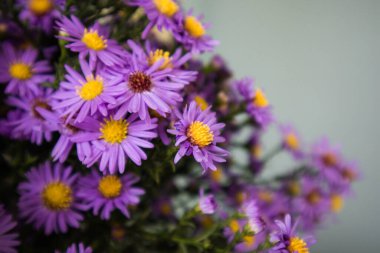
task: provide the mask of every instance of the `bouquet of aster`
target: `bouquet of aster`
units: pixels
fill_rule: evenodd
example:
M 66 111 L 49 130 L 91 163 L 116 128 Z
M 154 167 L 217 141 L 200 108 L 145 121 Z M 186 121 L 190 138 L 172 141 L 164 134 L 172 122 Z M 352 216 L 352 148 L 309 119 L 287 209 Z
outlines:
M 218 43 L 207 32 L 209 25 L 203 22 L 203 17 L 185 10 L 178 0 L 2 0 L 0 15 L 0 103 L 1 164 L 0 177 L 0 252 L 130 252 L 159 253 L 226 252 L 308 253 L 315 240 L 312 234 L 322 225 L 331 221 L 342 208 L 344 199 L 352 193 L 351 184 L 360 177 L 357 164 L 344 158 L 337 147 L 323 137 L 310 146 L 304 143 L 294 127 L 277 121 L 264 91 L 250 77 L 235 81 L 224 60 L 216 55 L 200 61 L 201 54 L 211 52 Z M 281 173 L 265 178 L 262 172 L 270 169 L 267 163 L 281 153 L 293 159 L 293 168 L 281 168 Z M 271 149 L 263 148 L 262 139 L 269 129 L 277 130 L 278 144 Z

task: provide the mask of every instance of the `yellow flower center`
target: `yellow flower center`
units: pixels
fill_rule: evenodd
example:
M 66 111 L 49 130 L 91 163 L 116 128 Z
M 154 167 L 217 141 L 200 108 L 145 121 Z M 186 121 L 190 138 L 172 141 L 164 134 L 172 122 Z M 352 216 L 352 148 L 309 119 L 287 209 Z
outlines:
M 193 37 L 197 38 L 202 37 L 206 33 L 205 29 L 202 24 L 196 17 L 192 16 L 187 16 L 185 19 L 185 30 Z
M 119 177 L 118 177 L 114 175 L 109 175 L 105 176 L 100 180 L 98 185 L 98 189 L 102 195 L 106 198 L 114 198 L 119 196 L 122 188 L 122 183 Z
M 5 23 L 0 23 L 0 34 L 3 33 L 7 32 L 8 28 L 8 25 Z
M 344 178 L 349 181 L 352 182 L 355 180 L 356 180 L 357 176 L 356 173 L 349 168 L 347 168 L 343 170 L 342 173 L 343 178 Z
M 53 182 L 46 185 L 43 190 L 42 192 L 42 196 L 43 204 L 49 209 L 55 211 L 65 210 L 66 209 L 71 205 L 72 201 L 72 191 L 70 187 L 64 183 L 57 181 L 58 182 Z
M 81 40 L 87 47 L 87 48 L 92 49 L 96 51 L 99 51 L 104 49 L 107 48 L 107 40 L 103 38 L 105 37 L 99 35 L 98 32 L 98 31 L 90 29 L 90 31 L 89 31 L 86 29 L 85 28 L 84 34 Z
M 112 144 L 119 143 L 119 144 L 127 137 L 128 131 L 128 127 L 129 123 L 125 120 L 123 119 L 119 120 L 115 120 L 111 118 L 109 120 L 107 119 L 104 120 L 104 123 L 101 124 L 100 133 L 101 131 L 101 136 L 100 138 L 104 139 L 104 141 L 109 143 Z
M 336 166 L 338 161 L 337 162 L 337 157 L 332 153 L 326 153 L 322 155 L 322 160 L 325 165 L 329 167 L 333 167 Z
M 284 140 L 286 145 L 291 149 L 293 150 L 297 150 L 299 147 L 299 142 L 297 137 L 294 133 L 290 133 L 285 136 L 285 140 Z
M 29 0 L 28 6 L 30 11 L 34 13 L 35 15 L 40 16 L 41 16 L 47 13 L 52 9 L 53 9 L 53 4 L 51 0 Z
M 268 106 L 269 104 L 269 103 L 264 94 L 262 90 L 260 89 L 256 89 L 255 95 L 253 101 L 253 102 L 255 106 L 263 108 Z
M 263 201 L 269 203 L 271 203 L 273 201 L 273 197 L 271 192 L 267 191 L 260 191 L 258 194 L 258 198 Z
M 212 220 L 212 216 L 206 215 L 204 215 L 200 217 L 200 222 L 203 228 L 211 228 L 211 227 L 214 223 L 213 218 Z
M 179 10 L 179 6 L 172 0 L 153 0 L 153 2 L 160 13 L 161 13 L 169 17 L 171 17 Z
M 344 200 L 343 200 L 342 196 L 338 195 L 339 194 L 335 194 L 331 196 L 330 200 L 331 204 L 331 208 L 332 212 L 337 213 L 339 213 L 342 209 L 344 204 Z
M 149 53 L 148 62 L 150 66 L 163 59 L 165 59 L 164 60 L 159 69 L 162 70 L 162 69 L 171 68 L 172 66 L 170 55 L 170 53 L 161 49 L 158 49 L 153 52 L 151 52 Z
M 162 214 L 166 215 L 170 215 L 172 211 L 172 209 L 170 203 L 166 202 L 164 204 L 163 202 L 160 206 L 160 210 Z
M 294 252 L 301 253 L 309 253 L 309 250 L 305 241 L 298 237 L 292 237 L 290 240 L 290 244 L 287 249 L 291 253 L 296 253 Z
M 255 243 L 256 239 L 254 235 L 250 235 L 252 236 L 244 236 L 243 239 L 244 242 L 247 247 L 249 247 L 253 245 Z
M 237 233 L 239 231 L 240 227 L 238 220 L 235 219 L 230 221 L 229 226 L 233 233 Z
M 205 99 L 200 96 L 196 95 L 194 99 L 196 103 L 201 109 L 202 110 L 206 110 L 208 107 L 209 106 Z
M 9 69 L 9 73 L 11 76 L 13 78 L 21 80 L 26 80 L 31 78 L 33 73 L 30 66 L 24 63 L 18 62 L 19 63 L 14 63 L 10 65 Z
M 245 192 L 241 191 L 240 191 L 235 194 L 235 198 L 236 202 L 240 204 L 243 203 L 247 196 Z
M 257 143 L 258 144 L 253 145 L 251 148 L 251 153 L 253 157 L 257 159 L 261 157 L 262 153 L 262 149 L 261 145 Z
M 221 168 L 216 169 L 218 170 L 212 171 L 211 170 L 211 175 L 210 173 L 211 179 L 215 182 L 220 182 L 223 176 L 223 173 Z
M 187 132 L 187 136 L 190 140 L 190 141 L 193 145 L 197 145 L 198 147 L 202 148 L 211 144 L 214 138 L 214 136 L 209 127 L 209 126 L 199 121 L 195 121 L 188 127 Z
M 288 185 L 287 187 L 289 194 L 293 196 L 297 196 L 299 195 L 301 190 L 300 187 L 299 183 L 296 181 L 291 181 Z
M 101 77 L 97 76 L 96 79 L 93 79 L 93 77 L 87 78 L 87 82 L 80 88 L 78 92 L 80 97 L 84 100 L 88 101 L 94 99 L 102 93 L 103 89 L 103 81 Z
M 314 204 L 318 204 L 320 202 L 321 198 L 321 196 L 318 191 L 315 190 L 311 192 L 306 196 L 307 201 L 311 204 L 314 205 Z

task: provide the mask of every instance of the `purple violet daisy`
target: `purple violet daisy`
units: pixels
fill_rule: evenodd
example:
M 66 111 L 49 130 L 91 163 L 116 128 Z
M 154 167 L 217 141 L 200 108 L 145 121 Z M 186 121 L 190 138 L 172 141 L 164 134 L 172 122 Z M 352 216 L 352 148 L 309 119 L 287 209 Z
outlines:
M 107 105 L 111 104 L 116 105 L 116 96 L 123 91 L 123 86 L 122 88 L 118 79 L 109 80 L 105 79 L 100 68 L 95 69 L 91 68 L 89 64 L 84 59 L 80 59 L 79 62 L 82 70 L 82 74 L 78 73 L 69 66 L 65 66 L 67 73 L 65 76 L 65 81 L 60 82 L 60 89 L 52 97 L 60 101 L 54 105 L 53 110 L 61 109 L 65 114 L 61 116 L 66 118 L 68 121 L 74 117 L 75 117 L 74 123 L 83 121 L 86 116 L 94 116 L 98 111 L 104 116 L 108 115 Z
M 142 38 L 146 38 L 153 27 L 156 26 L 160 31 L 164 28 L 167 30 L 172 31 L 176 29 L 176 25 L 174 17 L 181 15 L 180 6 L 177 1 L 173 0 L 126 0 L 126 4 L 133 6 L 138 6 L 143 8 L 150 22 L 146 27 L 142 33 Z
M 18 234 L 12 231 L 16 226 L 17 224 L 13 219 L 11 215 L 6 212 L 3 206 L 3 205 L 0 204 L 0 253 L 17 253 L 17 250 L 14 248 L 20 244 L 20 243 L 18 239 Z
M 70 245 L 65 252 L 68 253 L 91 253 L 93 252 L 91 247 L 87 247 L 82 243 L 77 244 L 73 243 L 75 244 Z M 59 253 L 59 251 L 56 251 L 56 253 Z
M 282 136 L 282 144 L 283 148 L 290 152 L 296 160 L 297 159 L 301 159 L 304 155 L 302 148 L 302 146 L 301 139 L 299 134 L 295 128 L 289 125 L 280 125 L 279 128 L 280 131 Z
M 64 168 L 61 164 L 51 164 L 47 162 L 29 170 L 26 174 L 27 181 L 20 183 L 18 189 L 20 196 L 18 204 L 20 212 L 20 216 L 26 220 L 26 222 L 34 225 L 35 229 L 43 229 L 46 235 L 53 233 L 66 233 L 69 227 L 78 228 L 83 217 L 80 212 L 83 208 L 77 195 L 76 183 L 78 174 L 72 172 L 72 168 L 68 167 Z
M 215 211 L 217 209 L 218 205 L 213 194 L 209 194 L 205 195 L 203 189 L 201 189 L 199 195 L 199 203 L 198 203 L 200 211 L 204 214 L 213 214 Z
M 144 190 L 132 185 L 139 181 L 139 178 L 133 174 L 127 173 L 121 176 L 113 175 L 107 175 L 101 176 L 98 172 L 94 171 L 90 174 L 79 179 L 79 187 L 78 196 L 81 197 L 87 209 L 92 209 L 94 215 L 100 215 L 101 218 L 106 220 L 110 219 L 112 210 L 119 209 L 127 218 L 131 217 L 127 207 L 137 205 L 140 201 L 140 196 L 144 194 Z
M 20 20 L 27 22 L 31 27 L 35 27 L 40 28 L 47 33 L 51 33 L 55 20 L 61 17 L 60 10 L 63 10 L 66 0 L 18 0 L 18 5 L 23 8 L 19 15 Z
M 203 173 L 208 169 L 215 170 L 217 169 L 214 162 L 226 162 L 225 158 L 229 152 L 217 146 L 218 143 L 224 142 L 225 139 L 220 135 L 220 130 L 226 125 L 222 123 L 217 123 L 216 114 L 210 111 L 210 107 L 203 111 L 195 102 L 191 102 L 189 106 L 186 106 L 182 115 L 177 110 L 176 113 L 179 120 L 174 125 L 175 129 L 168 130 L 168 132 L 176 136 L 176 141 L 175 145 L 180 147 L 175 157 L 174 162 L 176 163 L 184 156 L 193 155 L 196 161 L 200 163 L 203 168 Z
M 120 65 L 124 64 L 125 51 L 115 40 L 109 39 L 109 31 L 103 27 L 99 23 L 95 23 L 92 27 L 88 28 L 85 27 L 78 18 L 72 15 L 70 19 L 64 16 L 57 22 L 60 30 L 64 35 L 58 37 L 61 39 L 70 42 L 66 47 L 70 49 L 74 52 L 78 52 L 81 59 L 83 59 L 89 54 L 90 66 L 93 67 L 98 60 L 107 66 Z
M 83 122 L 77 124 L 76 127 L 83 131 L 72 138 L 73 141 L 78 143 L 87 142 L 91 145 L 92 155 L 83 161 L 86 166 L 90 167 L 98 161 L 100 161 L 99 169 L 104 173 L 108 172 L 111 174 L 115 174 L 117 170 L 121 173 L 124 172 L 127 159 L 129 158 L 136 164 L 140 166 L 143 160 L 147 159 L 145 152 L 140 148 L 152 148 L 155 146 L 149 141 L 157 136 L 156 129 L 157 125 L 155 120 L 148 124 L 144 121 L 139 120 L 137 114 L 133 114 L 124 119 L 115 120 L 113 116 L 98 120 L 94 118 L 87 117 Z
M 38 51 L 32 48 L 28 48 L 22 51 L 15 49 L 10 43 L 4 42 L 1 47 L 0 58 L 2 59 L 0 62 L 0 83 L 7 83 L 7 86 L 5 90 L 6 93 L 23 96 L 35 95 L 39 93 L 39 88 L 42 83 L 47 82 L 53 82 L 55 76 L 47 74 L 52 70 L 48 61 L 43 60 L 41 61 L 37 61 Z

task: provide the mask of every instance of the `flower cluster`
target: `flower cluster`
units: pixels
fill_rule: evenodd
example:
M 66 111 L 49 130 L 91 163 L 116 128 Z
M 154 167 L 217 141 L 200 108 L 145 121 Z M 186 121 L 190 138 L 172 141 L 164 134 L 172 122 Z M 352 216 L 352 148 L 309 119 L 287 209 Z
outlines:
M 0 205 L 0 252 L 83 252 L 225 252 L 257 252 L 308 253 L 315 239 L 302 236 L 303 231 L 312 234 L 320 225 L 342 209 L 344 199 L 352 193 L 351 186 L 360 176 L 357 164 L 345 159 L 338 149 L 323 138 L 310 147 L 302 141 L 299 132 L 292 126 L 277 121 L 264 91 L 250 77 L 235 81 L 225 61 L 219 56 L 213 56 L 209 63 L 196 58 L 201 54 L 212 51 L 218 42 L 208 35 L 209 24 L 203 22 L 203 16 L 184 9 L 178 0 L 71 1 L 57 0 L 17 0 L 14 5 L 4 4 L 5 17 L 0 19 L 0 88 L 2 92 L 0 116 L 1 154 L 5 165 L 1 177 L 0 191 L 5 193 Z M 281 152 L 288 153 L 297 166 L 292 170 L 266 181 L 260 176 L 268 161 Z M 270 127 L 277 127 L 280 136 L 278 146 L 268 152 L 261 139 Z M 248 162 L 235 153 L 235 148 L 247 150 Z M 249 132 L 241 141 L 237 136 L 243 128 Z M 297 220 L 297 230 L 290 217 Z

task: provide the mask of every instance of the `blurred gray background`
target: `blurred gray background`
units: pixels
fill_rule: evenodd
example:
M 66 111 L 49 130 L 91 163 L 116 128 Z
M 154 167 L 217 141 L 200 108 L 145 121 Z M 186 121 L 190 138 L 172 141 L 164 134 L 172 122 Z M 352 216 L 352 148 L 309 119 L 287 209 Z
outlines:
M 322 135 L 328 135 L 335 142 L 340 143 L 346 156 L 359 161 L 364 175 L 363 180 L 355 185 L 355 197 L 347 201 L 337 223 L 330 224 L 317 234 L 318 244 L 312 248 L 312 252 L 344 253 L 379 252 L 380 202 L 380 155 L 380 120 L 378 111 L 380 107 L 380 0 L 187 0 L 184 5 L 193 7 L 197 13 L 204 13 L 207 20 L 213 25 L 209 32 L 222 43 L 216 51 L 224 56 L 237 77 L 252 76 L 257 80 L 257 84 L 263 87 L 274 108 L 276 117 L 283 121 L 294 123 L 308 142 Z

